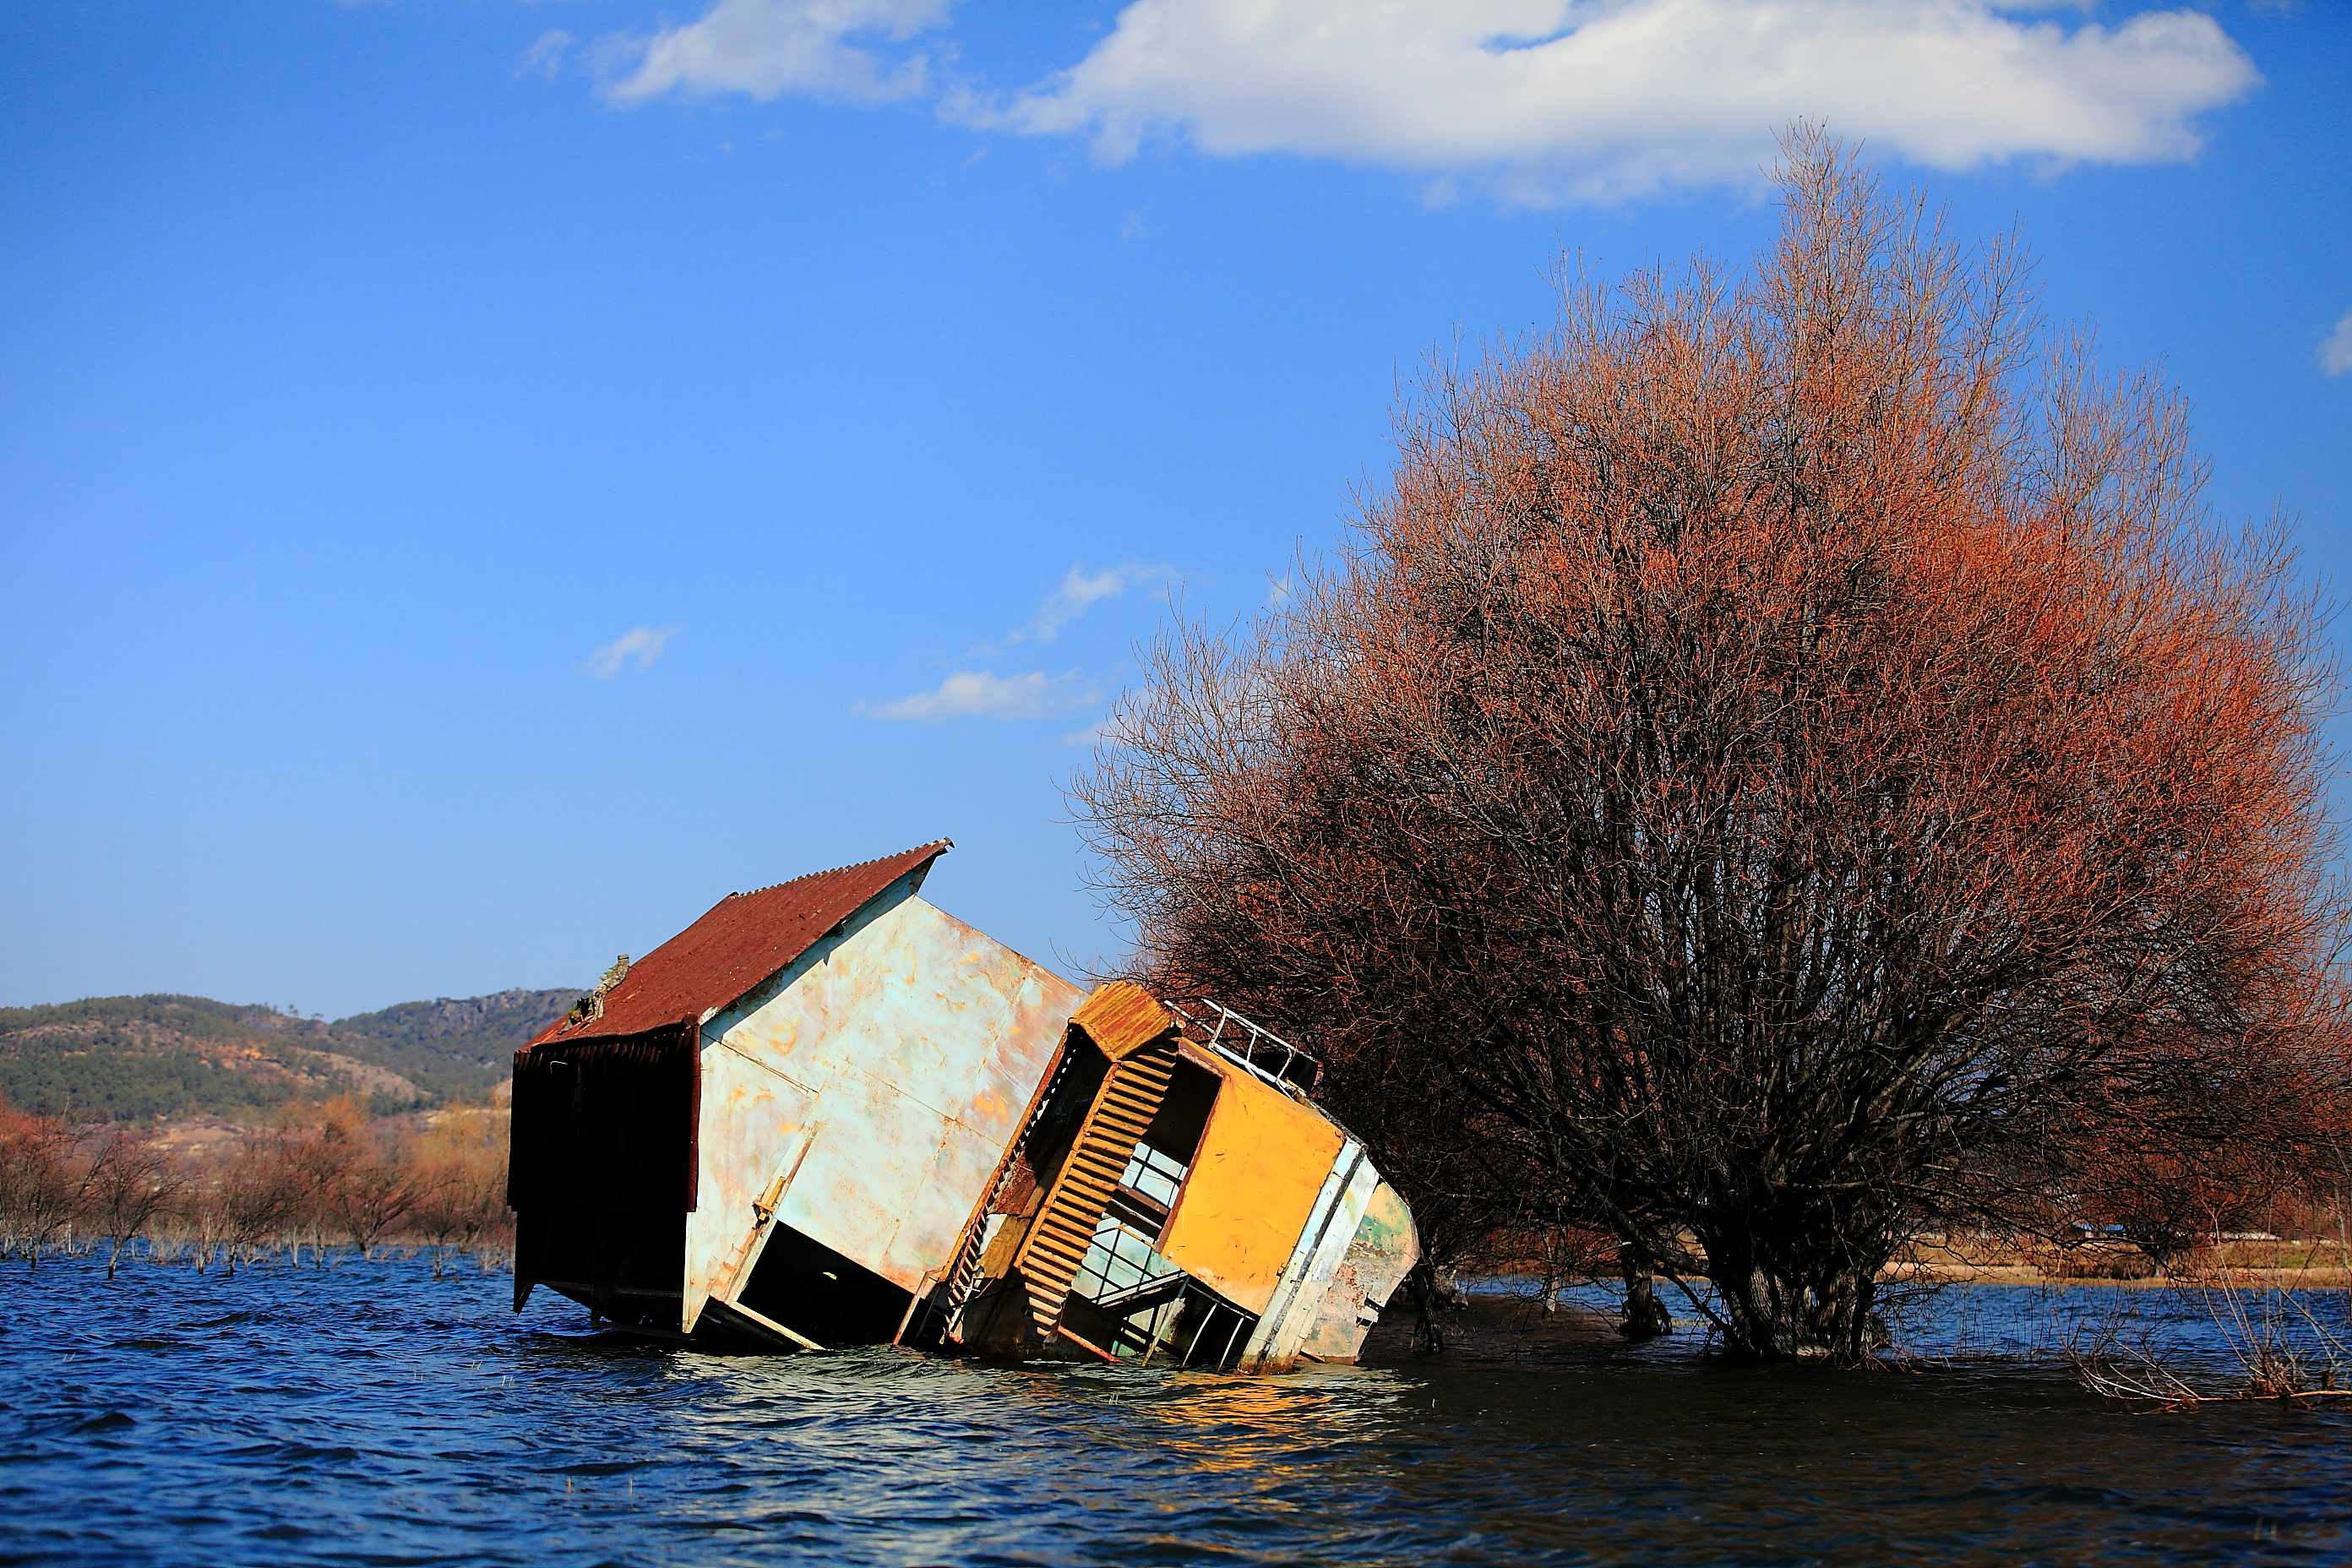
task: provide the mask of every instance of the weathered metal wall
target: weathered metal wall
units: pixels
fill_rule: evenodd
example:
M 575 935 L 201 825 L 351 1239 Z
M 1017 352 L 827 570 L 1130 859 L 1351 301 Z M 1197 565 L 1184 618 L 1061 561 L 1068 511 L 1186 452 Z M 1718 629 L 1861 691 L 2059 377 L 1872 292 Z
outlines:
M 1284 1370 L 1296 1363 L 1302 1344 L 1323 1312 L 1333 1281 L 1381 1181 L 1362 1146 L 1349 1139 L 1336 1157 L 1318 1195 L 1317 1203 L 1285 1268 L 1282 1282 L 1244 1352 L 1241 1365 L 1251 1370 Z
M 1377 1185 L 1347 1249 L 1324 1292 L 1318 1315 L 1297 1348 L 1303 1353 L 1323 1362 L 1352 1362 L 1358 1357 L 1366 1333 L 1380 1319 L 1381 1310 L 1419 1258 L 1421 1247 L 1411 1214 L 1402 1196 L 1383 1182 Z
M 1084 994 L 1045 969 L 916 897 L 902 885 L 869 904 L 842 930 L 815 944 L 782 975 L 703 1025 L 698 1206 L 688 1224 L 682 1327 L 691 1329 L 710 1293 L 728 1296 L 750 1277 L 762 1239 L 756 1207 L 909 1291 L 918 1291 L 949 1264 L 950 1253 Z
M 697 1127 L 698 1062 L 691 1019 L 641 1035 L 546 1046 L 516 1053 L 508 1202 L 520 1214 L 676 1214 L 696 1207 L 698 1182 L 693 1143 Z

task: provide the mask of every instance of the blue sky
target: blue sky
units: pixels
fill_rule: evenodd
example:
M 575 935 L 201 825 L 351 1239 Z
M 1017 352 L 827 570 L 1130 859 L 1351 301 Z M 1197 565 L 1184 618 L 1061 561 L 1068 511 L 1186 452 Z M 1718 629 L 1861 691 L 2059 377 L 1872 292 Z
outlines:
M 728 892 L 952 836 L 928 890 L 940 905 L 1068 973 L 1118 956 L 1120 935 L 1088 899 L 1060 789 L 1176 590 L 1187 610 L 1222 621 L 1255 612 L 1295 557 L 1339 544 L 1354 495 L 1383 473 L 1394 395 L 1428 353 L 1542 326 L 1563 249 L 1602 275 L 1702 249 L 1742 258 L 1770 229 L 1755 175 L 1777 123 L 1813 115 L 1951 208 L 1960 232 L 2021 231 L 2050 318 L 2094 324 L 2114 365 L 2160 362 L 2191 398 L 2223 517 L 2294 511 L 2315 574 L 2344 580 L 2352 495 L 2352 17 L 2336 4 L 2013 7 L 1956 0 L 1458 0 L 1446 5 L 1265 0 L 1003 5 L 984 0 L 483 0 L 29 4 L 0 11 L 0 510 L 8 612 L 0 622 L 0 1004 L 170 989 L 340 1015 L 415 997 L 591 982 L 615 952 L 645 952 Z

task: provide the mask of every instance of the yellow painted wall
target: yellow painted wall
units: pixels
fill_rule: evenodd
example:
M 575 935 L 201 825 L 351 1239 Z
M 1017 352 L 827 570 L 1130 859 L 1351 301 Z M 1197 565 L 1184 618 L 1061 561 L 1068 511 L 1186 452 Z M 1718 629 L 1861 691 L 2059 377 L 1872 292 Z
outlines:
M 1343 1133 L 1327 1120 L 1240 1070 L 1216 1063 L 1223 1081 L 1160 1248 L 1163 1256 L 1247 1311 L 1264 1311 L 1343 1142 Z

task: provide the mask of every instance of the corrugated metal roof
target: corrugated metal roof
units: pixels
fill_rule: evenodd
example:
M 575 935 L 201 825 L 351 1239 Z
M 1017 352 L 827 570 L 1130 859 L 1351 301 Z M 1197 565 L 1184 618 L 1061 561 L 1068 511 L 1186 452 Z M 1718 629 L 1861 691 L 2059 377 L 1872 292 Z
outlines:
M 575 1026 L 562 1019 L 534 1037 L 530 1046 L 560 1039 L 566 1042 L 638 1034 L 728 1005 L 794 962 L 811 946 L 900 878 L 926 866 L 952 845 L 944 838 L 892 856 L 814 874 L 751 892 L 731 894 L 685 930 L 635 963 L 604 999 L 602 1016 Z

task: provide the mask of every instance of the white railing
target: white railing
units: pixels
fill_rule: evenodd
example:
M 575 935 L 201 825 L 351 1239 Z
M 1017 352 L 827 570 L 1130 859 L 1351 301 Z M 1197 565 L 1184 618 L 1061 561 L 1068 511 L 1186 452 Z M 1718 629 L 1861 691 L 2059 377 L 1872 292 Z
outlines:
M 1307 1100 L 1320 1077 L 1320 1060 L 1299 1047 L 1209 997 L 1199 996 L 1164 1001 L 1162 1005 L 1183 1020 L 1188 1028 L 1183 1037 L 1194 1044 L 1206 1047 L 1286 1094 Z M 1292 1076 L 1294 1067 L 1301 1062 L 1308 1068 L 1304 1084 Z M 1279 1054 L 1280 1061 L 1271 1071 L 1258 1058 Z

